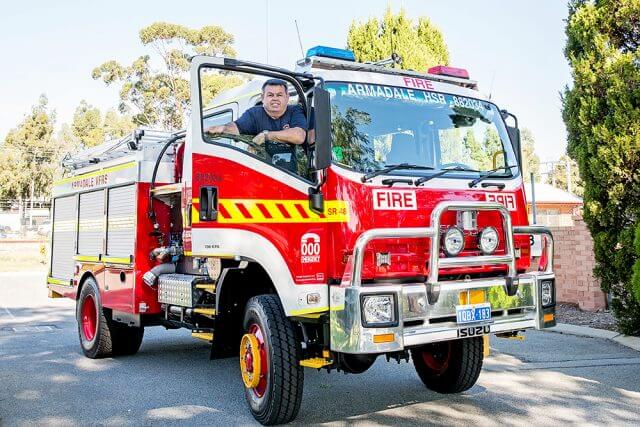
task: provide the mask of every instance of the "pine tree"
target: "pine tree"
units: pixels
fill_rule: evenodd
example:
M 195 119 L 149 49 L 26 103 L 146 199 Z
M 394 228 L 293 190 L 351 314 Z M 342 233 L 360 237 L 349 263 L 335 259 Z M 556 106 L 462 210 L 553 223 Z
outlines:
M 628 334 L 640 334 L 640 266 L 636 260 L 640 259 L 640 140 L 640 58 L 638 50 L 640 43 L 640 3 L 636 0 L 572 0 L 569 6 L 569 17 L 566 28 L 567 40 L 565 54 L 572 69 L 573 86 L 566 88 L 563 98 L 563 116 L 568 132 L 568 154 L 578 162 L 581 178 L 584 183 L 584 218 L 592 234 L 597 265 L 594 272 L 601 282 L 602 289 L 613 296 L 612 306 L 621 331 Z M 638 299 L 634 298 L 634 289 Z
M 373 62 L 389 58 L 393 52 L 397 54 L 402 58 L 402 63 L 393 65 L 399 68 L 424 71 L 435 65 L 447 65 L 449 61 L 449 53 L 442 33 L 431 22 L 427 17 L 420 17 L 417 23 L 407 16 L 405 10 L 401 9 L 398 14 L 394 14 L 389 6 L 380 22 L 377 18 L 371 18 L 363 23 L 352 22 L 349 30 L 347 42 L 348 48 L 354 51 L 357 60 L 361 62 Z

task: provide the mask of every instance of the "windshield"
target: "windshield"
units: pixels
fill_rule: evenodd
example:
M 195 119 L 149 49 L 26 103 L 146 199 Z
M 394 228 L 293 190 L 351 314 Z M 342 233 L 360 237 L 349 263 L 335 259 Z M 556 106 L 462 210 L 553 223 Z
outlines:
M 407 163 L 411 165 L 430 167 L 436 170 L 454 167 L 479 171 L 474 174 L 516 164 L 516 159 L 499 112 L 495 105 L 481 100 L 436 92 L 380 85 L 352 83 L 329 83 L 327 87 L 331 95 L 333 144 L 333 162 L 363 173 L 379 170 L 386 166 Z M 427 175 L 434 172 L 398 169 L 398 174 Z M 492 176 L 511 176 L 517 169 L 507 170 Z M 451 175 L 470 175 L 469 171 L 455 171 Z

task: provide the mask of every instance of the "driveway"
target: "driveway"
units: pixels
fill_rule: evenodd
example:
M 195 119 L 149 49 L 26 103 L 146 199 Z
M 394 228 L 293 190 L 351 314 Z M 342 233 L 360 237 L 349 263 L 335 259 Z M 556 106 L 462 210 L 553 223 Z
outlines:
M 74 302 L 62 299 L 47 300 L 44 272 L 0 273 L 0 425 L 46 424 L 51 425 L 78 425 L 255 424 L 245 405 L 237 359 L 209 361 L 207 344 L 192 339 L 187 331 L 166 331 L 162 328 L 148 328 L 138 355 L 113 359 L 91 360 L 82 356 L 75 327 Z M 463 425 L 518 425 L 583 424 L 639 425 L 640 418 L 640 353 L 606 340 L 530 331 L 524 341 L 491 338 L 491 354 L 475 387 L 461 395 L 443 396 L 426 390 L 415 373 L 412 364 L 387 362 L 381 357 L 365 375 L 351 375 L 306 369 L 302 407 L 296 422 L 300 424 Z

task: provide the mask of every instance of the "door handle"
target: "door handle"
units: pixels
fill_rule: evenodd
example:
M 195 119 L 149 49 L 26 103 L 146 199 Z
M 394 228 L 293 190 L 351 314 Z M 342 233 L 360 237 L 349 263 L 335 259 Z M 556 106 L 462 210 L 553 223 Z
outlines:
M 200 189 L 200 193 L 199 216 L 200 221 L 216 221 L 218 213 L 218 200 L 217 187 L 209 186 L 202 186 Z

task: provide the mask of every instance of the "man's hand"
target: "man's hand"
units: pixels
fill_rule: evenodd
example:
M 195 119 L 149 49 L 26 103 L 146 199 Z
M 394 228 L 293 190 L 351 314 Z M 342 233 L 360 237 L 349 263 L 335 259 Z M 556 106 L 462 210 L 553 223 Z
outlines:
M 266 132 L 260 132 L 259 134 L 254 137 L 252 141 L 256 144 L 259 145 L 263 145 L 265 142 L 267 134 Z
M 224 125 L 212 126 L 204 130 L 205 134 L 214 135 L 225 133 L 239 135 L 239 131 L 237 127 L 234 122 L 230 122 Z
M 210 127 L 205 130 L 205 133 L 211 134 L 213 135 L 223 133 L 225 130 L 225 125 L 222 125 L 218 126 L 214 126 Z

